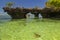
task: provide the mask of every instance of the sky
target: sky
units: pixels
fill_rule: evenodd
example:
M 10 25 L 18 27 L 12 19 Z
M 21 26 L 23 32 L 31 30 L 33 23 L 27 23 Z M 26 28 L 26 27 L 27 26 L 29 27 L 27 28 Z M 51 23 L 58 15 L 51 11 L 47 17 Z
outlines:
M 48 0 L 0 0 L 0 13 L 4 13 L 3 9 L 1 8 L 5 7 L 7 2 L 12 2 L 16 3 L 12 6 L 17 7 L 21 7 L 30 8 L 34 8 L 35 6 L 39 6 L 37 7 L 43 8 L 45 6 L 45 2 Z

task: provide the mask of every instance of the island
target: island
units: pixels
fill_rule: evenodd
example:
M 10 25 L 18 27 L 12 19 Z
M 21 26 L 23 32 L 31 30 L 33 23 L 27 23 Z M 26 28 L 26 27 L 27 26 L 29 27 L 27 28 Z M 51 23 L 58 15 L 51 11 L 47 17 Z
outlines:
M 27 8 L 21 7 L 23 8 L 17 7 L 15 8 L 3 7 L 4 12 L 7 12 L 12 18 L 13 19 L 21 19 L 26 18 L 26 14 L 30 12 L 32 13 L 37 17 L 38 14 L 41 13 L 44 19 L 45 18 L 60 18 L 60 9 L 56 10 L 53 8 L 47 8 L 49 7 L 41 8 Z

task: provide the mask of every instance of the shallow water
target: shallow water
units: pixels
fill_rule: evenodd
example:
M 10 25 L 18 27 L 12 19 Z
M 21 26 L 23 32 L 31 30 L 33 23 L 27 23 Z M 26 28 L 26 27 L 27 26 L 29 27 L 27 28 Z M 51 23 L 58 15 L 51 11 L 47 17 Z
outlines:
M 11 17 L 7 14 L 0 14 L 0 24 L 7 22 L 11 20 Z
M 9 22 L 7 21 L 4 22 L 8 22 L 2 25 L 0 25 L 1 33 L 0 31 L 1 37 L 0 35 L 1 39 L 2 40 L 60 40 L 59 36 L 60 38 L 60 21 L 56 20 L 58 21 L 56 22 L 53 20 L 46 20 L 40 21 L 33 19 L 35 20 L 28 20 L 26 24 L 26 20 L 23 20 L 19 19 L 21 20 L 14 20 Z M 35 33 L 37 33 L 37 34 L 42 36 L 40 37 L 36 37 Z
M 7 19 L 0 19 L 0 25 L 1 25 L 6 22 L 8 22 L 12 19 L 9 18 L 5 18 Z

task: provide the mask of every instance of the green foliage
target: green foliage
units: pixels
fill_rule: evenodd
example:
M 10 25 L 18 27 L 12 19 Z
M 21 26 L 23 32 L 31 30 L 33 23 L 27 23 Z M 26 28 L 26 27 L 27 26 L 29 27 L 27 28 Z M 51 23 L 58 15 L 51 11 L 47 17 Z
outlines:
M 6 6 L 10 8 L 12 7 L 14 3 L 13 2 L 9 2 L 5 4 L 7 5 Z
M 60 7 L 60 0 L 49 0 L 45 3 L 49 5 L 45 5 L 51 7 L 53 6 L 54 7 Z

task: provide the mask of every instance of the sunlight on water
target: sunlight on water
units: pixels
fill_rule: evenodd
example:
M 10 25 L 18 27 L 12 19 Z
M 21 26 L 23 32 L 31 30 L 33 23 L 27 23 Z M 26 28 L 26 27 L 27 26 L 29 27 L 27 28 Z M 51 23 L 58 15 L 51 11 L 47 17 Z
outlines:
M 30 22 L 28 22 L 24 19 L 21 19 L 17 20 L 13 20 L 9 22 L 6 22 L 3 26 L 2 24 L 0 28 L 1 30 L 0 35 L 0 39 L 3 40 L 60 40 L 60 21 L 56 20 L 37 20 L 39 19 L 27 20 Z

